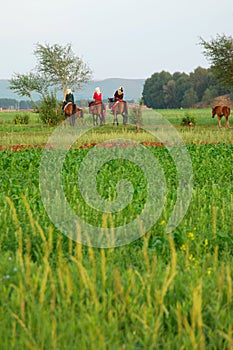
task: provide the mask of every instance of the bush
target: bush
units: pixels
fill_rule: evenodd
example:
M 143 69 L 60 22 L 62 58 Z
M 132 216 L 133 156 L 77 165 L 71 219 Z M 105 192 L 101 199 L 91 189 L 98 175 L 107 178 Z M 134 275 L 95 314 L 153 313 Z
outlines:
M 29 122 L 29 115 L 26 113 L 17 113 L 15 116 L 15 118 L 13 120 L 15 124 L 28 124 Z
M 136 125 L 140 127 L 143 125 L 142 112 L 142 110 L 141 105 L 135 105 L 130 111 L 129 117 L 130 123 Z
M 49 125 L 56 125 L 61 121 L 64 119 L 62 113 L 61 108 L 61 104 L 57 99 L 55 95 L 56 94 L 51 93 L 51 94 L 43 98 L 40 104 L 39 111 L 39 115 L 42 122 L 43 123 Z
M 185 116 L 182 118 L 181 125 L 186 126 L 192 126 L 196 125 L 196 119 L 189 113 L 185 113 Z

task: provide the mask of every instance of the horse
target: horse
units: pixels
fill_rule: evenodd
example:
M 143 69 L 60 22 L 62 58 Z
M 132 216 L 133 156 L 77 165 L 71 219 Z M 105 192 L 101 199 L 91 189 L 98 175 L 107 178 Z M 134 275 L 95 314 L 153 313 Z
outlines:
M 106 112 L 106 108 L 104 104 L 101 102 L 96 102 L 93 101 L 89 102 L 89 114 L 92 114 L 93 120 L 93 125 L 96 126 L 98 125 L 98 117 L 100 121 L 100 126 L 101 126 L 105 123 L 104 116 Z
M 216 114 L 218 117 L 218 125 L 220 129 L 221 127 L 221 118 L 224 116 L 226 120 L 226 122 L 225 126 L 230 128 L 229 122 L 228 119 L 230 115 L 230 108 L 226 106 L 214 106 L 216 107 L 212 108 L 212 117 L 213 119 Z
M 73 114 L 73 107 L 72 102 L 68 102 L 65 106 L 64 108 L 65 118 L 71 116 L 70 125 L 73 126 L 75 125 L 75 119 L 82 119 L 82 121 L 84 120 L 84 116 L 83 109 L 75 105 L 75 109 Z
M 117 125 L 119 125 L 118 118 L 118 114 L 122 115 L 123 119 L 123 124 L 126 125 L 128 120 L 128 104 L 126 101 L 118 100 L 120 101 L 115 101 L 114 98 L 108 98 L 108 106 L 111 110 L 114 105 L 113 112 L 112 111 L 114 118 L 113 122 L 113 126 L 116 122 Z

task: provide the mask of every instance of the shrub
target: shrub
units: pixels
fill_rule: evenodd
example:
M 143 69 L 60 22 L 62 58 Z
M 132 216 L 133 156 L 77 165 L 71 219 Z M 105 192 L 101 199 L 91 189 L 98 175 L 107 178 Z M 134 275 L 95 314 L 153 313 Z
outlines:
M 141 105 L 135 105 L 130 111 L 129 117 L 130 123 L 140 127 L 143 125 L 142 110 Z
M 185 113 L 185 116 L 182 118 L 181 125 L 186 126 L 192 126 L 196 124 L 196 119 L 189 113 Z
M 29 115 L 26 113 L 17 113 L 15 116 L 15 118 L 13 120 L 15 124 L 28 124 L 29 122 Z
M 42 122 L 43 123 L 49 125 L 57 125 L 62 119 L 63 121 L 63 117 L 61 109 L 61 104 L 57 99 L 54 93 L 52 93 L 43 98 L 40 104 L 39 111 L 39 115 Z

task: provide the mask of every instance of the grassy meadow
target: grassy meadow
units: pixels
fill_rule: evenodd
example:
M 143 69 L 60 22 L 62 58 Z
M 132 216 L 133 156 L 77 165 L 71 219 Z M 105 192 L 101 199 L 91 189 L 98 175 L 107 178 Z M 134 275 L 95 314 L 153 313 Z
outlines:
M 62 171 L 62 177 L 64 192 L 72 208 L 80 217 L 93 225 L 111 227 L 128 223 L 139 215 L 147 199 L 147 180 L 142 171 L 131 162 L 116 159 L 104 164 L 96 179 L 97 188 L 100 195 L 107 200 L 115 200 L 117 181 L 128 178 L 134 187 L 132 202 L 120 214 L 108 215 L 92 208 L 85 202 L 77 185 L 77 171 L 93 145 L 111 138 L 125 138 L 147 144 L 147 148 L 156 158 L 162 166 L 167 186 L 166 200 L 159 218 L 145 235 L 127 245 L 106 249 L 83 245 L 74 241 L 58 230 L 50 220 L 42 202 L 39 184 L 39 170 L 44 145 L 48 140 L 55 128 L 42 125 L 37 114 L 30 113 L 28 125 L 14 124 L 14 112 L 0 112 L 0 190 L 0 349 L 63 350 L 81 349 L 134 350 L 144 349 L 199 350 L 207 349 L 222 350 L 233 350 L 233 219 L 233 129 L 218 128 L 216 119 L 211 119 L 211 109 L 178 110 L 143 111 L 143 125 L 152 125 L 157 112 L 161 113 L 176 129 L 184 142 L 192 163 L 193 173 L 193 190 L 189 207 L 179 226 L 169 233 L 165 229 L 176 200 L 177 168 L 166 147 L 155 147 L 149 143 L 156 140 L 142 128 L 137 132 L 134 125 L 123 126 L 121 118 L 119 127 L 112 126 L 112 117 L 108 112 L 105 126 L 92 129 L 78 140 L 67 154 Z M 196 119 L 195 127 L 181 127 L 182 118 L 188 114 Z M 86 124 L 91 125 L 91 117 L 85 112 Z

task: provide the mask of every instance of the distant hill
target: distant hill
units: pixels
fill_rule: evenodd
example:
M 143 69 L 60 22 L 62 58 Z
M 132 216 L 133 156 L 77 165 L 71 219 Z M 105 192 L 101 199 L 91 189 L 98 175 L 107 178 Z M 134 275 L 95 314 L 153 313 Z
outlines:
M 106 99 L 113 96 L 115 90 L 121 86 L 123 86 L 125 94 L 125 99 L 129 100 L 133 99 L 137 101 L 142 96 L 143 86 L 146 79 L 128 79 L 112 78 L 102 80 L 94 80 L 87 83 L 83 88 L 79 90 L 74 92 L 75 98 L 77 100 L 83 99 L 87 99 L 91 100 L 95 89 L 95 87 L 99 86 L 103 94 L 103 98 Z M 20 100 L 28 99 L 27 98 L 23 98 L 19 96 L 9 89 L 9 80 L 0 80 L 0 98 L 10 98 Z M 62 92 L 57 94 L 58 98 L 62 99 Z M 34 98 L 37 99 L 37 95 L 34 95 Z

